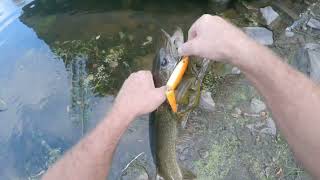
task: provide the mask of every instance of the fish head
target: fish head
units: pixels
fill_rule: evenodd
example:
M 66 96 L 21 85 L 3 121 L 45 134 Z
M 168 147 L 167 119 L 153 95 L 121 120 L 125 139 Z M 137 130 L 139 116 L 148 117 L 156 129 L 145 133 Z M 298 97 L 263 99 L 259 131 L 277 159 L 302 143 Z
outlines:
M 178 62 L 180 61 L 181 57 L 178 52 L 178 48 L 184 43 L 184 39 L 183 32 L 181 28 L 177 28 L 173 34 L 172 36 L 163 30 L 162 29 L 163 34 L 164 42 L 156 55 L 153 64 L 153 70 L 152 70 L 156 88 L 157 87 L 165 86 L 175 68 Z

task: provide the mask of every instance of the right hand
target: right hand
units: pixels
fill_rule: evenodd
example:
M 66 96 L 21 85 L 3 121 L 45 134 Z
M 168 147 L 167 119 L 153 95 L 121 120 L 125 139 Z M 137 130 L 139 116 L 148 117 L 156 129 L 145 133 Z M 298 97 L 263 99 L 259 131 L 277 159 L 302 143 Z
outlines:
M 236 63 L 231 61 L 233 61 L 245 47 L 243 47 L 250 39 L 238 28 L 234 26 L 230 23 L 220 17 L 206 14 L 200 17 L 191 27 L 188 33 L 188 41 L 182 45 L 179 49 L 179 53 L 186 56 L 191 55 L 199 56 L 203 58 L 206 58 L 218 61 L 226 61 L 232 63 Z

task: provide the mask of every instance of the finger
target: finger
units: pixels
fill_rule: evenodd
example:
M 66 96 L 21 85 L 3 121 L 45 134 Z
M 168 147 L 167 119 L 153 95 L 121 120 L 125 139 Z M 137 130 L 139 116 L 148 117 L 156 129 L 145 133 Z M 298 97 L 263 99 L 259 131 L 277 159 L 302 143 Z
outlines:
M 195 21 L 190 28 L 188 32 L 188 41 L 193 39 L 197 36 L 197 32 L 199 21 L 199 19 Z
M 198 39 L 195 39 L 188 41 L 182 45 L 180 47 L 178 50 L 179 55 L 183 56 L 198 55 L 198 50 L 199 48 L 198 43 L 199 45 L 198 40 Z
M 167 88 L 166 86 L 163 86 L 159 88 L 155 88 L 153 92 L 154 93 L 153 95 L 156 100 L 157 100 L 157 104 L 156 105 L 158 106 L 164 102 L 166 98 L 165 93 L 165 92 Z

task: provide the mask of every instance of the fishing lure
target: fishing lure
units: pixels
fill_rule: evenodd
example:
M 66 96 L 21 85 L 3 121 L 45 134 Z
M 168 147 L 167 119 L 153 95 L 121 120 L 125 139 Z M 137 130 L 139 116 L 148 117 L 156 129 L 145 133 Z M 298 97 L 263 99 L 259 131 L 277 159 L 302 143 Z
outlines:
M 178 63 L 170 77 L 166 85 L 167 85 L 166 95 L 167 99 L 168 102 L 173 112 L 177 113 L 177 104 L 175 96 L 175 90 L 181 81 L 184 74 L 187 68 L 189 62 L 189 58 L 188 56 L 184 56 L 179 63 Z

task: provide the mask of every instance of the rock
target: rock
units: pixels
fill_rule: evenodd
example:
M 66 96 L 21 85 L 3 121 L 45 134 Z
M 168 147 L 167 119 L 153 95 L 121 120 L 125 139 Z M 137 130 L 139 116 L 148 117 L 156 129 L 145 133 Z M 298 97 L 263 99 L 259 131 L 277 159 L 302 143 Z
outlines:
M 225 10 L 228 6 L 230 4 L 231 0 L 209 0 L 209 7 L 212 8 L 213 11 L 216 12 L 221 12 Z
M 241 116 L 242 112 L 240 108 L 236 107 L 233 111 L 231 115 L 231 116 L 235 118 L 239 118 Z
M 249 36 L 259 43 L 263 45 L 272 45 L 273 43 L 273 32 L 263 27 L 247 27 L 243 28 L 244 32 Z
M 285 32 L 285 36 L 288 37 L 292 37 L 296 34 L 293 32 L 292 31 L 290 28 L 286 28 Z
M 204 149 L 202 149 L 198 150 L 198 151 L 200 158 L 205 159 L 209 156 L 209 152 L 208 151 Z
M 310 18 L 310 19 L 307 24 L 308 26 L 315 29 L 320 30 L 320 21 L 314 18 Z
M 301 72 L 305 74 L 311 78 L 311 79 L 317 83 L 320 83 L 320 46 L 319 44 L 311 43 L 306 43 L 304 47 L 298 50 L 296 54 L 294 59 L 291 62 L 292 65 Z
M 254 113 L 258 113 L 266 109 L 266 107 L 265 103 L 260 100 L 256 98 L 253 98 L 251 101 L 251 106 L 250 104 L 251 108 L 251 111 Z
M 279 15 L 276 11 L 275 12 L 271 6 L 268 6 L 264 8 L 260 8 L 260 11 L 265 20 L 267 24 L 268 25 L 269 25 L 276 20 L 279 16 Z
M 0 111 L 4 111 L 7 110 L 7 103 L 6 105 L 5 101 L 3 101 L 0 97 Z
M 260 130 L 260 133 L 262 133 L 275 136 L 276 134 L 276 125 L 272 118 L 271 119 L 270 117 L 266 119 L 266 122 L 265 127 Z
M 238 75 L 242 72 L 241 71 L 239 68 L 235 67 L 234 66 L 231 70 L 231 74 Z
M 305 49 L 306 47 L 308 55 L 310 62 L 310 78 L 317 83 L 320 83 L 320 45 L 318 44 L 306 44 Z
M 201 108 L 207 111 L 212 112 L 214 111 L 215 107 L 215 103 L 213 99 L 212 98 L 211 92 L 205 91 L 201 91 L 200 104 L 200 108 Z

